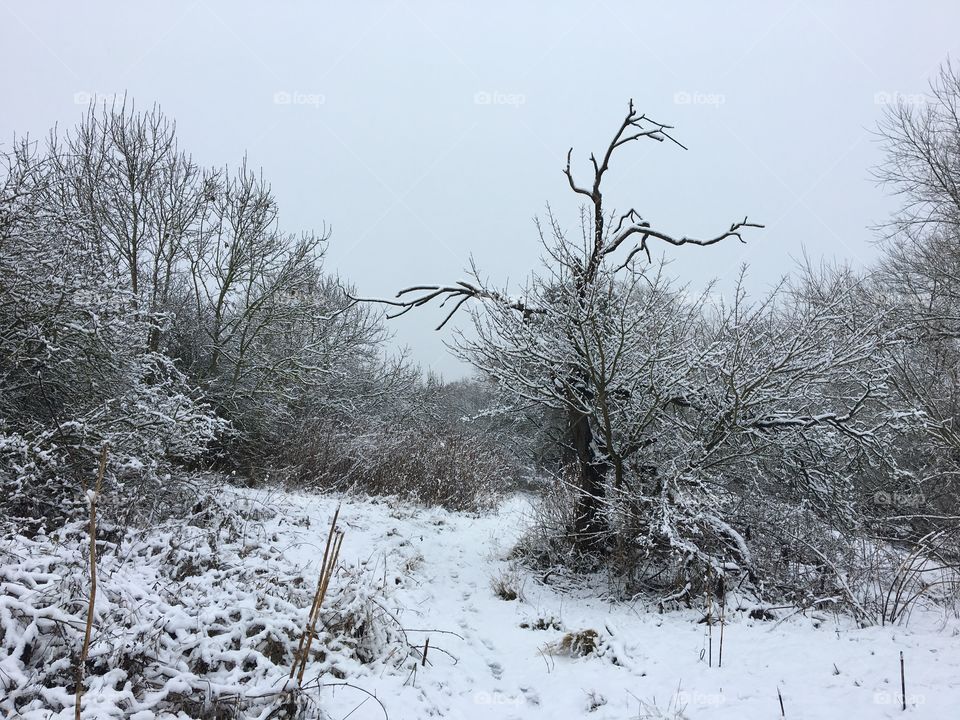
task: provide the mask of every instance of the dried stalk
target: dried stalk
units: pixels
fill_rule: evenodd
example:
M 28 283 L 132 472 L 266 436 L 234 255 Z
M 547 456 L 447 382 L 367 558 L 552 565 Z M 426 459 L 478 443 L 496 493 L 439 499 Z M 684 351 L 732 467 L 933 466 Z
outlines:
M 298 683 L 302 682 L 313 639 L 316 633 L 316 625 L 319 619 L 320 610 L 328 588 L 330 580 L 335 569 L 344 535 L 342 532 L 338 531 L 334 540 L 334 546 L 332 554 L 323 579 L 322 588 L 319 593 L 317 606 L 317 610 L 313 618 L 307 637 L 305 650 L 301 659 L 301 664 L 298 676 Z
M 96 543 L 97 525 L 96 516 L 97 504 L 102 488 L 108 454 L 108 446 L 105 442 L 101 448 L 98 473 L 93 493 L 88 496 L 90 511 L 89 529 L 90 583 L 90 592 L 83 645 L 78 662 L 77 671 L 75 709 L 75 720 L 81 720 L 81 704 L 85 674 L 85 665 L 88 655 L 94 617 L 97 588 L 97 554 Z
M 302 683 L 309 654 L 323 602 L 334 570 L 338 559 L 344 533 L 336 529 L 336 524 L 340 509 L 339 504 L 331 522 L 325 547 L 317 587 L 305 627 L 300 639 L 293 664 L 288 678 L 293 679 L 295 675 L 298 683 Z
M 322 586 L 323 578 L 327 564 L 329 551 L 340 509 L 340 505 L 338 505 L 331 522 L 327 540 L 321 565 L 321 570 L 316 591 L 310 609 L 304 631 L 301 635 L 297 650 L 295 654 L 294 662 L 291 667 L 289 678 L 293 679 L 299 666 L 306 639 L 307 632 L 312 622 L 318 607 L 320 589 Z

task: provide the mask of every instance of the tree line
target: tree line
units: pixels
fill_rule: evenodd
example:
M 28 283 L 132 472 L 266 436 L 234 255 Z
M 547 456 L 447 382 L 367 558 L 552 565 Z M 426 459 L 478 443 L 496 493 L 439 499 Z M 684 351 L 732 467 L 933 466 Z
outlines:
M 389 333 L 377 308 L 351 300 L 351 287 L 323 266 L 329 231 L 293 233 L 281 229 L 276 198 L 264 177 L 243 159 L 235 168 L 202 168 L 178 143 L 175 125 L 155 106 L 141 112 L 128 100 L 90 108 L 76 129 L 53 131 L 43 142 L 20 138 L 5 155 L 0 198 L 0 454 L 7 514 L 34 525 L 70 515 L 83 501 L 82 489 L 103 444 L 110 445 L 109 480 L 116 509 L 145 518 L 180 505 L 197 473 L 215 471 L 254 476 L 271 468 L 325 486 L 376 485 L 387 466 L 409 466 L 409 479 L 393 490 L 432 501 L 468 501 L 453 479 L 494 463 L 494 445 L 452 410 L 476 393 L 473 388 L 427 378 L 401 354 L 388 349 Z M 432 454 L 447 456 L 445 469 L 430 471 L 424 481 L 414 469 Z M 463 457 L 444 451 L 445 440 L 461 449 Z

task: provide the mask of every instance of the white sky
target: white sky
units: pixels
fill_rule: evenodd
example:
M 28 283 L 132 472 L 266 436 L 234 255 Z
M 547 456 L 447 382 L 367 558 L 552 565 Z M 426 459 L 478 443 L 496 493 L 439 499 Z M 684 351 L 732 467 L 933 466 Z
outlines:
M 548 203 L 574 228 L 578 204 L 561 173 L 569 145 L 583 172 L 590 151 L 604 148 L 632 97 L 640 110 L 670 125 L 689 151 L 650 142 L 623 149 L 607 178 L 607 208 L 636 208 L 657 227 L 676 234 L 713 235 L 746 214 L 768 228 L 751 234 L 749 245 L 670 249 L 675 271 L 699 287 L 711 277 L 729 278 L 746 261 L 757 291 L 790 268 L 801 252 L 862 264 L 875 256 L 870 226 L 885 219 L 894 204 L 870 179 L 869 168 L 882 159 L 872 133 L 886 97 L 919 95 L 948 53 L 960 60 L 960 2 L 687 2 L 671 7 L 647 2 L 453 3 L 407 1 L 350 3 L 203 2 L 95 4 L 0 1 L 0 99 L 0 141 L 78 122 L 88 97 L 128 92 L 140 106 L 156 102 L 177 121 L 181 144 L 202 164 L 236 164 L 245 152 L 274 184 L 285 230 L 334 227 L 328 266 L 354 282 L 365 296 L 389 296 L 405 285 L 459 280 L 471 252 L 492 280 L 520 280 L 536 262 L 539 248 L 531 219 Z M 466 372 L 433 330 L 441 311 L 426 308 L 393 322 L 398 342 L 410 346 L 414 358 L 451 378 Z

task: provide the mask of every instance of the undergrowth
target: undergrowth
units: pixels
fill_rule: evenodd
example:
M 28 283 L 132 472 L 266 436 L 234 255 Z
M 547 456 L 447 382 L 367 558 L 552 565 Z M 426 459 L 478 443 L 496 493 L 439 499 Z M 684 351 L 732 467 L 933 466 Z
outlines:
M 416 661 L 400 626 L 386 609 L 389 590 L 372 570 L 341 563 L 335 570 L 312 647 L 305 682 L 297 688 L 287 680 L 318 580 L 287 560 L 263 522 L 276 514 L 269 505 L 225 490 L 220 501 L 207 494 L 185 518 L 145 531 L 101 527 L 98 544 L 99 582 L 82 705 L 84 717 L 149 719 L 154 717 L 257 718 L 277 717 L 291 707 L 298 717 L 323 717 L 310 688 L 320 689 L 325 678 L 356 676 L 364 665 L 395 672 Z M 85 525 L 80 521 L 28 538 L 8 527 L 0 540 L 0 712 L 30 720 L 55 716 L 73 717 L 77 663 L 82 645 L 89 589 L 86 559 L 89 539 Z

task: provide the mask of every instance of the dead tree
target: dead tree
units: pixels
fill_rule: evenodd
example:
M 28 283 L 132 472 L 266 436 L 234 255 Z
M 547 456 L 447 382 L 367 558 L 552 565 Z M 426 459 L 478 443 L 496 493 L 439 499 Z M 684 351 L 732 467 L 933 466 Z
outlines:
M 549 273 L 563 276 L 568 296 L 574 300 L 566 306 L 572 314 L 586 312 L 600 277 L 606 282 L 621 272 L 629 273 L 638 254 L 650 259 L 650 243 L 658 241 L 674 246 L 710 246 L 731 238 L 743 241 L 743 229 L 764 227 L 744 218 L 713 237 L 705 238 L 672 235 L 655 227 L 634 207 L 619 217 L 605 214 L 603 183 L 617 149 L 637 140 L 667 141 L 686 149 L 670 135 L 672 127 L 655 121 L 636 110 L 631 99 L 628 111 L 602 156 L 590 155 L 593 177 L 589 185 L 578 184 L 571 167 L 572 147 L 568 152 L 563 172 L 572 191 L 586 198 L 587 222 L 583 251 L 572 252 L 552 216 L 553 233 L 559 244 L 550 255 L 563 270 L 548 269 Z M 538 388 L 542 400 L 551 407 L 562 407 L 567 417 L 568 446 L 576 459 L 577 506 L 574 510 L 574 533 L 578 546 L 584 549 L 597 549 L 604 525 L 601 511 L 609 465 L 603 445 L 596 431 L 603 400 L 595 395 L 595 381 L 582 365 L 574 361 L 566 364 L 552 380 L 551 385 Z M 541 303 L 511 297 L 507 293 L 487 287 L 477 278 L 476 282 L 460 281 L 451 285 L 418 285 L 401 290 L 394 300 L 377 300 L 398 308 L 387 317 L 397 317 L 434 301 L 450 308 L 437 329 L 443 328 L 458 310 L 470 300 L 484 301 L 488 307 L 517 314 L 526 322 L 552 323 L 556 318 L 556 308 L 549 309 Z M 491 363 L 481 363 L 481 369 L 491 373 Z M 495 346 L 498 338 L 490 337 L 488 342 Z

